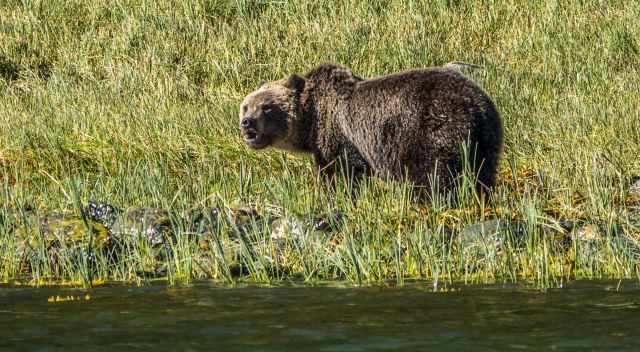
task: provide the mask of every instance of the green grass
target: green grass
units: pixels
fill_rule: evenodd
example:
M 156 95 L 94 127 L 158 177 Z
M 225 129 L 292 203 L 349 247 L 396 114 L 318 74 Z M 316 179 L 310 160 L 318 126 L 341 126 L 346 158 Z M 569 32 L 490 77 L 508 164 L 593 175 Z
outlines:
M 331 240 L 310 237 L 287 244 L 283 256 L 268 238 L 270 229 L 257 227 L 239 241 L 229 240 L 234 229 L 226 224 L 217 231 L 217 243 L 204 252 L 184 236 L 180 236 L 166 274 L 171 282 L 207 278 L 223 281 L 239 280 L 231 269 L 240 262 L 249 268 L 241 280 L 268 282 L 287 280 L 345 280 L 356 283 L 426 279 L 435 281 L 496 282 L 523 280 L 550 287 L 572 278 L 640 278 L 638 237 L 640 225 L 638 210 L 625 201 L 629 177 L 640 174 L 640 3 L 632 1 L 531 1 L 341 1 L 233 1 L 203 0 L 186 3 L 163 1 L 49 1 L 7 0 L 0 3 L 0 198 L 4 212 L 30 205 L 45 213 L 61 209 L 78 214 L 78 204 L 92 198 L 127 207 L 143 205 L 168 208 L 179 212 L 197 205 L 253 204 L 263 212 L 274 215 L 345 213 L 345 221 Z M 469 188 L 422 206 L 409 201 L 407 185 L 374 179 L 362 186 L 358 197 L 349 197 L 348 184 L 340 184 L 333 196 L 316 178 L 310 158 L 275 151 L 253 152 L 243 145 L 237 127 L 238 102 L 262 80 L 278 79 L 295 72 L 304 73 L 318 63 L 331 60 L 351 67 L 358 75 L 369 77 L 415 67 L 441 65 L 454 59 L 483 65 L 486 69 L 469 73 L 493 98 L 505 122 L 505 149 L 500 168 L 501 180 L 486 210 L 479 206 Z M 6 228 L 0 231 L 0 281 L 27 280 L 34 283 L 62 280 L 145 281 L 137 273 L 157 261 L 143 244 L 130 243 L 116 264 L 100 258 L 96 273 L 67 259 L 66 265 L 51 267 L 45 246 L 31 261 L 34 269 L 27 279 L 20 272 L 20 259 L 12 255 L 16 236 Z M 524 232 L 500 245 L 500 249 L 469 252 L 449 239 L 447 227 L 457 233 L 468 225 L 495 217 L 524 226 Z M 606 240 L 598 242 L 596 251 L 580 250 L 581 241 L 572 241 L 568 250 L 560 249 L 547 233 L 555 218 L 600 224 Z M 621 236 L 612 236 L 616 225 L 626 228 Z

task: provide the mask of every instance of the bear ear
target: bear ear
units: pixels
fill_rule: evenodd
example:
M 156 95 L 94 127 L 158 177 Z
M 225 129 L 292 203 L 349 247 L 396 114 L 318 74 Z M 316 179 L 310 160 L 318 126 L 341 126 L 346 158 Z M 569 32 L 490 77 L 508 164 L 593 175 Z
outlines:
M 263 80 L 261 80 L 258 84 L 257 89 L 262 88 L 266 83 L 267 85 L 267 81 Z
M 338 67 L 333 70 L 331 74 L 332 83 L 336 88 L 337 93 L 340 95 L 346 95 L 350 94 L 353 90 L 357 81 L 362 80 L 357 77 L 353 75 L 352 71 L 346 68 Z
M 294 91 L 302 91 L 304 88 L 306 82 L 304 78 L 296 74 L 292 74 L 287 80 L 284 86 Z
M 351 70 L 344 68 L 340 67 L 333 70 L 331 75 L 334 83 L 353 83 L 357 80 L 354 76 Z

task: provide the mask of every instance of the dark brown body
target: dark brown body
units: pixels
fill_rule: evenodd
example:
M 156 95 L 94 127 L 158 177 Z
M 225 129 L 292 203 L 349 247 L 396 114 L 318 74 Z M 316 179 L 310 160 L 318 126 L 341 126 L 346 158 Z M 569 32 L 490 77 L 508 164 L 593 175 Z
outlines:
M 273 138 L 273 145 L 292 150 L 311 152 L 321 171 L 330 174 L 338 167 L 346 165 L 353 174 L 371 173 L 411 181 L 420 186 L 431 186 L 430 179 L 436 179 L 444 190 L 451 185 L 452 179 L 463 171 L 463 144 L 468 143 L 469 164 L 476 172 L 479 185 L 493 186 L 502 143 L 502 127 L 499 115 L 492 101 L 479 87 L 456 70 L 444 68 L 417 69 L 366 80 L 356 77 L 346 68 L 331 63 L 318 66 L 303 77 L 294 75 L 287 80 L 273 82 L 248 96 L 242 104 L 265 100 L 284 106 L 281 118 L 287 119 L 287 133 Z M 270 123 L 269 116 L 263 116 L 267 125 L 278 122 L 277 114 L 272 114 Z M 287 94 L 272 94 L 274 89 L 283 90 Z

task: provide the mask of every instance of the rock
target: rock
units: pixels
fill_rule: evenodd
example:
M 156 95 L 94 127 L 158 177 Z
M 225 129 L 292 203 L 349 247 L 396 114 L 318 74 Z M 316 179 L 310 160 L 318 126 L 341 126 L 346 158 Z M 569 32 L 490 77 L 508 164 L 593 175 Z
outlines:
M 161 265 L 157 267 L 149 269 L 150 270 L 139 270 L 135 272 L 136 276 L 143 279 L 150 279 L 164 277 L 168 274 L 168 269 L 166 265 Z
M 260 233 L 264 230 L 264 226 L 269 223 L 269 218 L 260 215 L 256 209 L 236 203 L 232 203 L 226 208 L 217 207 L 203 208 L 193 210 L 188 213 L 185 218 L 188 234 L 195 236 L 198 242 L 199 248 L 206 251 L 211 249 L 211 244 L 216 241 L 221 229 L 225 229 L 231 241 L 240 241 L 242 236 L 246 236 L 253 233 Z
M 117 219 L 123 212 L 122 210 L 110 204 L 106 203 L 99 203 L 91 199 L 85 207 L 84 206 L 84 211 L 87 216 L 93 220 L 101 223 L 107 227 L 111 228 Z
M 292 251 L 298 253 L 302 251 L 306 253 L 320 253 L 325 252 L 327 248 L 335 248 L 335 244 L 331 241 L 333 235 L 337 229 L 341 218 L 341 214 L 331 214 L 326 217 L 314 218 L 310 216 L 304 216 L 289 214 L 275 220 L 271 223 L 270 240 L 275 246 L 276 251 L 264 258 L 270 263 L 279 263 L 281 271 L 281 265 L 291 262 L 287 258 Z
M 338 230 L 343 217 L 341 213 L 336 212 L 325 216 L 313 218 L 294 215 L 289 215 L 275 220 L 271 225 L 271 240 L 302 240 L 312 235 L 316 238 L 323 238 L 325 234 L 331 234 Z
M 138 207 L 122 211 L 117 217 L 113 223 L 111 230 L 114 236 L 122 240 L 126 236 L 130 236 L 136 239 L 142 239 L 147 241 L 150 245 L 155 247 L 168 244 L 175 240 L 173 231 L 174 225 L 169 211 L 159 208 Z
M 262 222 L 263 218 L 254 208 L 240 205 L 236 203 L 229 204 L 229 211 L 227 212 L 228 218 L 231 224 L 238 230 L 243 233 L 246 233 L 252 226 L 257 225 L 262 225 L 263 221 Z
M 597 225 L 588 223 L 574 228 L 569 235 L 571 242 L 569 248 L 571 250 L 575 249 L 575 254 L 576 258 L 582 258 L 582 260 L 590 258 L 596 258 L 600 257 L 600 249 L 604 239 L 603 233 Z
M 577 224 L 569 234 L 572 240 L 584 243 L 590 243 L 601 242 L 616 238 L 627 233 L 627 232 L 624 226 L 619 224 L 595 223 L 585 223 L 579 226 Z
M 95 247 L 103 247 L 109 243 L 112 238 L 110 231 L 102 224 L 90 219 L 84 220 L 80 217 L 76 217 L 63 214 L 54 214 L 45 215 L 41 217 L 36 214 L 29 214 L 15 218 L 13 223 L 14 233 L 17 238 L 27 239 L 32 247 L 38 246 L 38 242 L 43 240 L 46 247 L 51 247 L 57 244 L 87 244 L 91 241 Z
M 571 232 L 571 236 L 572 240 L 576 241 L 585 242 L 594 242 L 604 240 L 601 232 L 597 225 L 591 224 L 586 224 L 576 228 Z
M 222 216 L 222 210 L 218 207 L 210 207 L 212 208 L 197 209 L 188 214 L 187 217 L 190 230 L 197 234 L 209 233 L 215 231 L 220 225 L 221 220 Z
M 327 216 L 315 218 L 314 231 L 329 232 L 336 231 L 339 227 L 344 216 L 342 213 L 336 212 L 332 212 Z
M 584 258 L 604 258 L 608 247 L 611 246 L 620 250 L 625 251 L 630 250 L 637 254 L 639 250 L 639 244 L 632 232 L 625 226 L 618 224 L 596 223 L 587 223 L 576 227 L 570 232 L 568 237 L 571 241 L 567 243 L 569 248 L 576 248 L 577 254 Z
M 575 228 L 576 224 L 575 222 L 567 219 L 561 219 L 557 221 L 557 225 L 559 226 L 561 230 L 567 232 L 571 231 Z
M 211 245 L 210 245 L 217 235 L 220 227 L 224 221 L 222 208 L 217 207 L 213 207 L 211 208 L 197 209 L 191 212 L 187 215 L 188 231 L 197 238 L 198 243 L 198 247 L 202 250 L 206 251 L 211 249 Z
M 94 268 L 97 259 L 96 254 L 100 252 L 108 255 L 114 243 L 112 234 L 103 224 L 87 219 L 61 214 L 49 214 L 40 216 L 34 212 L 28 214 L 24 213 L 12 219 L 13 223 L 14 245 L 14 255 L 23 259 L 27 266 L 36 264 L 48 259 L 52 265 L 57 265 L 62 260 L 70 260 L 73 265 L 78 265 L 85 262 Z M 111 255 L 109 259 L 115 259 Z
M 482 222 L 473 224 L 463 229 L 458 235 L 462 242 L 476 242 L 480 240 L 486 243 L 488 240 L 502 243 L 504 239 L 503 237 L 510 233 L 519 236 L 523 235 L 524 227 L 524 223 L 519 221 L 510 221 L 502 219 L 493 219 Z
M 102 203 L 91 201 L 84 208 L 85 214 L 93 221 L 100 223 L 110 230 L 114 237 L 120 241 L 126 241 L 128 237 L 135 239 L 143 239 L 153 246 L 157 246 L 165 244 L 174 239 L 173 234 L 174 224 L 171 213 L 167 210 L 162 208 L 140 207 L 126 209 L 122 209 L 107 203 Z
M 525 223 L 518 221 L 510 221 L 502 219 L 493 219 L 468 226 L 458 233 L 457 239 L 461 245 L 465 255 L 476 256 L 487 256 L 495 254 L 501 250 L 507 242 L 510 236 L 514 244 L 518 244 L 523 236 L 525 231 Z
M 301 217 L 293 215 L 289 215 L 275 220 L 271 226 L 271 240 L 275 241 L 292 240 L 301 240 L 306 236 L 310 229 L 305 223 L 305 222 Z

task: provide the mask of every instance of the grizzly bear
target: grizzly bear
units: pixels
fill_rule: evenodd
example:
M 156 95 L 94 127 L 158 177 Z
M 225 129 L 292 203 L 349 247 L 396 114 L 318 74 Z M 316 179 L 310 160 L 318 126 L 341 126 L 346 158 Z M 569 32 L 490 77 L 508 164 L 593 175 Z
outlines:
M 350 176 L 371 174 L 409 181 L 418 186 L 432 187 L 435 180 L 439 189 L 448 189 L 467 164 L 475 173 L 477 185 L 480 189 L 494 185 L 497 165 L 502 147 L 502 123 L 494 103 L 484 91 L 453 67 L 436 67 L 410 70 L 365 80 L 355 75 L 347 67 L 325 62 L 303 76 L 294 74 L 286 79 L 262 83 L 256 90 L 245 97 L 240 106 L 240 127 L 246 144 L 253 149 L 261 149 L 269 146 L 286 150 L 311 153 L 321 173 L 331 176 L 338 170 L 348 170 Z

